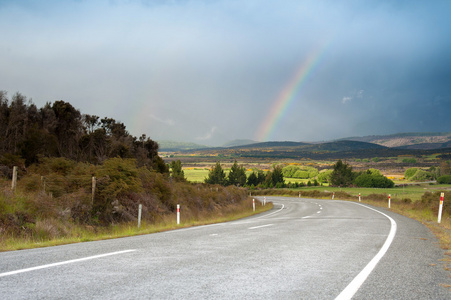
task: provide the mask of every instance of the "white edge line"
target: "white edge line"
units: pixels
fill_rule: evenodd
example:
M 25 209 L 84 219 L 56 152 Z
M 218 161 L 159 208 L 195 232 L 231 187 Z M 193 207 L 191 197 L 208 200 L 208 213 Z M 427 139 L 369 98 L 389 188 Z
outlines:
M 373 258 L 365 267 L 348 285 L 334 300 L 351 299 L 361 286 L 387 251 L 395 237 L 397 229 L 397 223 L 390 217 L 384 213 L 372 208 L 358 203 L 353 204 L 359 205 L 377 212 L 383 215 L 389 219 L 391 223 L 391 228 L 386 240 L 384 244 L 377 254 Z
M 127 250 L 108 253 L 93 256 L 76 259 L 65 261 L 50 264 L 33 267 L 19 270 L 2 273 L 0 273 L 0 277 L 3 277 L 17 274 L 27 272 L 53 267 L 61 265 L 79 262 L 93 259 L 100 258 L 108 256 L 120 254 L 136 251 L 136 249 L 130 249 L 132 250 Z
M 267 217 L 274 214 L 279 212 L 284 209 L 284 204 L 277 203 L 273 203 L 273 204 L 282 205 L 282 207 L 278 210 L 274 212 L 260 216 L 253 218 L 252 217 L 253 221 L 255 219 L 264 218 L 262 217 Z
M 251 230 L 253 229 L 257 229 L 259 228 L 268 227 L 273 225 L 275 224 L 267 224 L 265 225 L 258 226 L 247 228 Z
M 278 213 L 284 209 L 284 204 L 277 203 L 273 203 L 273 204 L 282 205 L 282 207 L 276 211 L 271 213 L 262 215 L 257 217 L 249 217 L 249 219 L 244 221 L 239 221 L 241 220 L 234 221 L 227 224 L 236 225 L 244 224 L 248 223 L 252 223 L 253 221 L 254 220 L 270 216 L 271 215 Z

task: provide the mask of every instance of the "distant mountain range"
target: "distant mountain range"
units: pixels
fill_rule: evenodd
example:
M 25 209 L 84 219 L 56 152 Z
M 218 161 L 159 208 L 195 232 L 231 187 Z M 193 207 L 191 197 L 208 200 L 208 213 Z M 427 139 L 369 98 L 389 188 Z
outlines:
M 451 132 L 430 132 L 428 133 L 401 133 L 389 135 L 368 136 L 360 137 L 353 137 L 342 139 L 340 140 L 347 140 L 367 142 L 376 144 L 392 148 L 406 149 L 410 149 L 427 150 L 432 149 L 451 148 Z
M 178 151 L 194 150 L 201 149 L 209 148 L 208 146 L 196 144 L 194 143 L 178 142 L 172 141 L 158 141 L 159 147 L 159 151 L 175 152 Z
M 316 143 L 285 141 L 258 142 L 251 140 L 235 140 L 227 143 L 220 147 L 212 147 L 191 143 L 164 141 L 159 141 L 160 151 L 179 151 L 225 149 L 237 150 L 242 149 L 258 149 L 269 148 L 273 149 L 282 148 L 291 148 L 296 151 L 307 152 L 319 151 L 324 152 L 349 151 L 371 149 L 383 149 L 385 148 L 396 149 L 426 150 L 451 148 L 451 132 L 440 132 L 434 133 L 430 133 L 401 133 L 389 135 L 380 135 L 357 137 L 351 137 L 328 142 Z

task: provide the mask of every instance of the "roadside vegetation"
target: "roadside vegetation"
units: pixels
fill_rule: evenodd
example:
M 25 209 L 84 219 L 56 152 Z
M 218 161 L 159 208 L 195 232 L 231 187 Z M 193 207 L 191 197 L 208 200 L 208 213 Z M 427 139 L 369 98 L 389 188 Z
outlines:
M 6 92 L 0 91 L 0 201 L 0 251 L 124 236 L 174 228 L 176 208 L 179 203 L 182 208 L 182 223 L 178 227 L 228 220 L 253 214 L 252 201 L 245 189 L 232 185 L 226 187 L 210 184 L 195 184 L 187 182 L 180 160 L 166 164 L 158 153 L 159 145 L 144 134 L 137 138 L 128 133 L 124 124 L 111 118 L 82 114 L 68 102 L 59 100 L 39 108 L 19 92 L 8 99 Z M 137 230 L 138 206 L 142 204 L 142 226 Z M 271 205 L 263 207 L 257 205 L 257 212 L 270 209 Z M 11 179 L 17 176 L 18 180 L 13 188 Z
M 26 174 L 21 174 L 15 191 L 11 191 L 11 180 L 3 178 L 0 182 L 0 250 L 8 250 L 117 237 L 135 234 L 140 234 L 182 227 L 229 220 L 253 214 L 252 203 L 246 190 L 238 187 L 187 183 L 178 173 L 162 174 L 144 167 L 138 167 L 135 159 L 110 158 L 100 165 L 94 165 L 79 163 L 63 158 L 49 158 L 29 167 Z M 142 204 L 142 227 L 137 229 L 138 205 Z M 181 225 L 176 226 L 176 205 L 181 204 Z M 257 213 L 271 208 L 271 206 L 262 207 L 257 205 Z M 93 176 L 96 180 L 95 190 L 93 194 Z

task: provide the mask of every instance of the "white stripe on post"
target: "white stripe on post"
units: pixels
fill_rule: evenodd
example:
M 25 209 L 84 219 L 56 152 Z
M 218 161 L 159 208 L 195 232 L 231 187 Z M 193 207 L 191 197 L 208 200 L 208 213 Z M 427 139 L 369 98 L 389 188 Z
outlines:
M 142 208 L 142 204 L 139 204 L 138 217 L 138 228 L 140 228 L 141 224 Z
M 177 225 L 181 224 L 180 223 L 180 206 L 181 205 L 177 204 Z
M 438 223 L 441 223 L 441 219 L 443 206 L 444 193 L 441 193 L 440 202 L 438 217 Z

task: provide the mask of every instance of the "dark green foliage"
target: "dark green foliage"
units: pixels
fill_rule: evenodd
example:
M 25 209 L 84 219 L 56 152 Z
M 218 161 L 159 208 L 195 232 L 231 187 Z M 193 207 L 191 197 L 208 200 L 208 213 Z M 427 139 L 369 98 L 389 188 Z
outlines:
M 172 161 L 170 165 L 171 173 L 171 177 L 176 181 L 186 181 L 185 174 L 184 176 L 184 172 L 182 169 L 182 165 L 180 160 L 176 160 L 178 161 Z
M 62 157 L 79 162 L 86 162 L 98 164 L 109 158 L 117 157 L 126 158 L 135 158 L 139 166 L 145 166 L 150 167 L 162 173 L 168 173 L 168 168 L 158 154 L 158 144 L 144 135 L 138 139 L 129 134 L 124 124 L 111 118 L 102 118 L 92 115 L 83 115 L 69 103 L 61 100 L 50 103 L 39 109 L 24 96 L 19 93 L 14 94 L 10 103 L 4 91 L 0 91 L 0 144 L 0 156 L 11 155 L 19 156 L 24 159 L 27 166 L 39 161 L 41 157 Z
M 247 185 L 250 186 L 254 187 L 258 185 L 259 184 L 257 176 L 254 171 L 248 176 L 247 181 Z
M 404 163 L 409 164 L 413 164 L 417 163 L 417 160 L 414 158 L 405 158 L 401 161 Z
M 284 187 L 285 184 L 282 169 L 283 168 L 279 166 L 275 166 L 272 171 L 268 171 L 265 179 L 264 186 L 270 188 L 275 187 L 279 188 Z
M 451 184 L 451 175 L 444 175 L 442 176 L 441 176 L 437 178 L 437 182 L 440 184 Z
M 227 181 L 226 180 L 226 176 L 224 171 L 222 168 L 222 167 L 219 162 L 216 162 L 215 166 L 210 169 L 208 176 L 205 180 L 205 183 L 212 184 L 226 185 Z
M 391 180 L 382 175 L 376 174 L 372 174 L 368 169 L 368 171 L 360 175 L 354 180 L 354 184 L 359 187 L 364 187 L 383 188 L 390 188 L 394 187 L 394 182 Z
M 333 186 L 346 187 L 352 185 L 355 174 L 352 170 L 352 168 L 349 164 L 345 163 L 344 163 L 340 160 L 339 159 L 335 165 L 334 163 L 333 170 L 333 171 L 330 176 L 330 185 Z
M 245 185 L 247 180 L 246 175 L 246 171 L 244 167 L 242 166 L 238 166 L 236 159 L 234 163 L 232 166 L 227 178 L 227 183 L 230 185 L 240 186 L 244 186 Z

